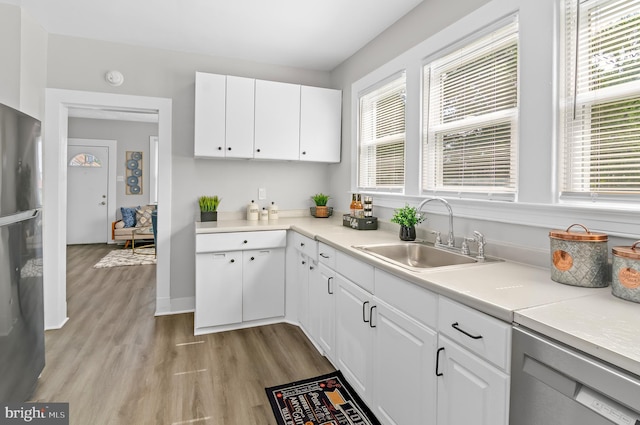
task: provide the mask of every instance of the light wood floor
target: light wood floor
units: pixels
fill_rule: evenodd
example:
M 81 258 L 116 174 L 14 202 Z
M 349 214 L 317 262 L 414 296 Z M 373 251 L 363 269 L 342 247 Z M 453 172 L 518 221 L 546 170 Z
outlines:
M 113 247 L 106 245 L 77 245 L 67 247 L 67 289 L 69 321 L 61 330 L 46 331 L 46 364 L 32 401 L 70 402 L 70 423 L 75 425 L 154 424 L 204 424 L 229 425 L 276 424 L 263 388 L 333 371 L 331 364 L 317 352 L 299 329 L 294 326 L 282 324 L 194 337 L 193 332 L 193 314 L 155 317 L 155 266 L 132 266 L 93 270 L 93 265 Z

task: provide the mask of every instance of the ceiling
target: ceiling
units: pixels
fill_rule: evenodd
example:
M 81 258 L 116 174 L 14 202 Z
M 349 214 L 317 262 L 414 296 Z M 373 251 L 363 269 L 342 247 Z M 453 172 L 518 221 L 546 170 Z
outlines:
M 423 0 L 185 0 L 113 0 L 107 1 L 83 0 L 0 0 L 2 2 L 20 6 L 51 34 L 65 35 L 230 58 L 315 70 L 330 71 L 419 4 Z

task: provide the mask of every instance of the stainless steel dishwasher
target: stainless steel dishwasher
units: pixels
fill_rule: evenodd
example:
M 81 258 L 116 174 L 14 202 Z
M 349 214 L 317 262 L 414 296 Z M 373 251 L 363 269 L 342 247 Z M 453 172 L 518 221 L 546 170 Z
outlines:
M 513 332 L 510 413 L 510 425 L 609 425 L 613 424 L 640 425 L 640 377 L 618 369 L 595 358 L 520 326 L 515 326 Z

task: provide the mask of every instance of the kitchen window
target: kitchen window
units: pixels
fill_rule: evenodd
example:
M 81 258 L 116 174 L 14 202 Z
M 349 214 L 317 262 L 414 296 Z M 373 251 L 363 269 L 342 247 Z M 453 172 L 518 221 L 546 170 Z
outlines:
M 364 94 L 359 97 L 358 134 L 358 189 L 363 190 L 389 192 L 400 192 L 404 190 L 405 176 L 405 98 L 406 78 L 403 72 Z
M 564 61 L 565 67 L 563 114 L 563 138 L 561 146 L 561 199 L 619 201 L 638 200 L 640 193 L 640 2 L 636 0 L 566 0 Z
M 497 28 L 460 48 L 428 63 L 423 69 L 423 111 L 422 186 L 423 193 L 449 195 L 453 192 L 458 196 L 510 200 L 515 200 L 517 187 L 518 105 L 518 22 L 516 17 L 512 17 Z

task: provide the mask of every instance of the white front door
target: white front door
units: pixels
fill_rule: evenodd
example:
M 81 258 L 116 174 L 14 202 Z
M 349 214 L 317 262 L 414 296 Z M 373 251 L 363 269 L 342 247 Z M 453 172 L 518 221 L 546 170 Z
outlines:
M 109 160 L 109 147 L 105 146 L 77 145 L 68 145 L 67 168 L 67 244 L 107 243 L 107 234 L 104 227 L 108 225 L 108 198 Z

